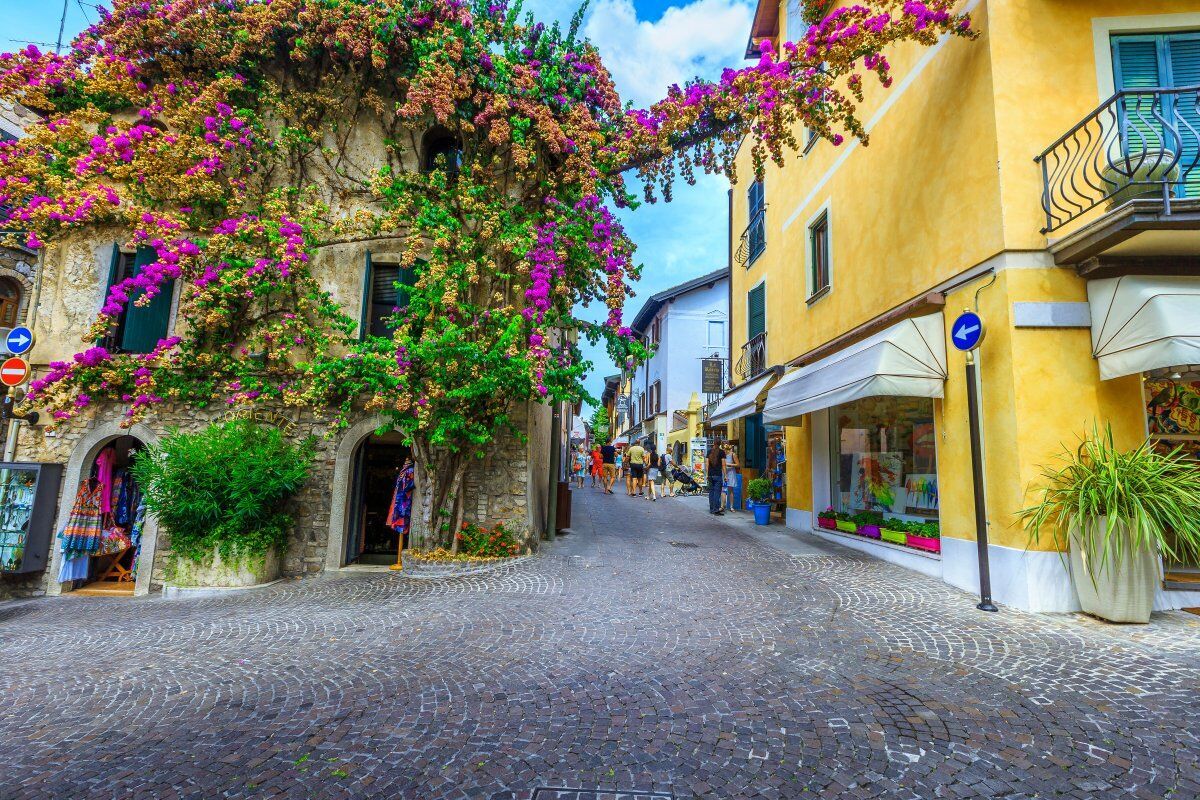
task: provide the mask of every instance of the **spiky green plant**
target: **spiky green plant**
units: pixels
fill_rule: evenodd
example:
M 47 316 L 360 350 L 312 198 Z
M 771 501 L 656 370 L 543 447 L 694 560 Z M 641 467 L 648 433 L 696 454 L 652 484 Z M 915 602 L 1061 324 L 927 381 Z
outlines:
M 1039 501 L 1017 512 L 1029 533 L 1032 545 L 1048 537 L 1060 551 L 1065 551 L 1071 531 L 1077 531 L 1077 544 L 1094 557 L 1087 561 L 1094 580 L 1096 571 L 1103 571 L 1110 558 L 1117 566 L 1130 555 L 1152 549 L 1177 562 L 1200 554 L 1200 467 L 1183 457 L 1179 448 L 1167 454 L 1157 452 L 1147 440 L 1131 451 L 1121 451 L 1115 446 L 1111 425 L 1106 424 L 1103 433 L 1095 423 L 1090 437 L 1085 437 L 1074 451 L 1064 447 L 1057 464 L 1043 467 L 1040 485 L 1031 488 Z

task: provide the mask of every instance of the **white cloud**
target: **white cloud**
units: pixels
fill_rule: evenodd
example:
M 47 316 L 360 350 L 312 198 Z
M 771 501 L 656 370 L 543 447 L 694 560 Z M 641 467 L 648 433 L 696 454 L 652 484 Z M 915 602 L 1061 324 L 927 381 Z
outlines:
M 668 86 L 698 76 L 713 79 L 725 66 L 736 66 L 742 61 L 752 19 L 752 7 L 740 0 L 700 0 L 681 6 L 670 6 L 655 22 L 639 19 L 633 0 L 600 0 L 589 12 L 584 28 L 585 35 L 597 46 L 623 97 L 639 106 L 646 106 L 663 96 Z

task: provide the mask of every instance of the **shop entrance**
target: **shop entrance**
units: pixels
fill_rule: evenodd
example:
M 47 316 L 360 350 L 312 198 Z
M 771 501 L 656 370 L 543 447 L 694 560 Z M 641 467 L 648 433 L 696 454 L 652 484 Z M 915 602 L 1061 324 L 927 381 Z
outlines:
M 1182 454 L 1200 468 L 1200 374 L 1194 367 L 1158 370 L 1144 375 L 1143 386 L 1146 408 L 1147 432 L 1153 447 L 1160 452 L 1167 453 L 1182 447 Z M 1200 591 L 1200 565 L 1193 557 L 1179 563 L 1164 558 L 1164 578 L 1166 588 L 1189 591 Z
M 398 479 L 402 468 L 411 454 L 410 448 L 403 444 L 402 437 L 397 431 L 381 435 L 370 435 L 360 444 L 354 456 L 345 558 L 345 564 L 389 565 L 396 562 L 398 543 L 408 547 L 407 536 L 401 536 L 388 522 Z
M 133 595 L 138 571 L 145 511 L 142 495 L 130 469 L 138 451 L 145 445 L 136 437 L 125 434 L 104 445 L 88 467 L 77 493 L 62 539 L 58 545 L 63 551 L 63 561 L 58 580 L 70 584 L 73 592 L 80 595 Z

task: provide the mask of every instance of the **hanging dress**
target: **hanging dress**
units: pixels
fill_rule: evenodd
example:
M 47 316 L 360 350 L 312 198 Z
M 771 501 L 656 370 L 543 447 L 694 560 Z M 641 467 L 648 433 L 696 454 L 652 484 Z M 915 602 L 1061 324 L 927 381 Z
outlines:
M 64 528 L 59 534 L 63 559 L 59 577 L 61 583 L 88 577 L 89 555 L 99 551 L 103 537 L 103 514 L 101 510 L 103 487 L 99 481 L 88 479 L 81 483 L 76 499 Z
M 413 466 L 409 465 L 401 470 L 397 476 L 392 500 L 387 519 L 387 525 L 402 534 L 409 528 L 412 508 L 412 496 L 415 483 L 415 474 Z

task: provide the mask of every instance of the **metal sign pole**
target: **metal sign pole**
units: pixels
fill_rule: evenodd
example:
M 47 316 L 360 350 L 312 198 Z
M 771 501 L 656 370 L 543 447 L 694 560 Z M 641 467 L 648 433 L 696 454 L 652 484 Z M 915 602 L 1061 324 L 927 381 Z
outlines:
M 980 601 L 977 605 L 978 609 L 990 612 L 999 611 L 992 601 L 991 592 L 986 503 L 985 493 L 980 413 L 975 359 L 973 350 L 966 353 L 966 374 L 974 497 L 974 504 L 978 557 L 980 593 Z

